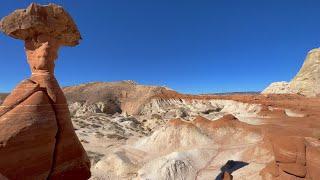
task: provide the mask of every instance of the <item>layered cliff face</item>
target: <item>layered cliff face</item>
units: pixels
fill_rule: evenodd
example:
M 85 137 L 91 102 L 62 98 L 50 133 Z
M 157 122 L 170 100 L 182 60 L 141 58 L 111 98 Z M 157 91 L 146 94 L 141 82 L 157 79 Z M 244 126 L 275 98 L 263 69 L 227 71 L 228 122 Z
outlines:
M 310 97 L 314 97 L 320 94 L 320 48 L 316 48 L 308 52 L 307 56 L 300 70 L 296 76 L 289 82 L 276 82 L 269 85 L 262 93 L 263 94 L 299 94 L 304 95 Z

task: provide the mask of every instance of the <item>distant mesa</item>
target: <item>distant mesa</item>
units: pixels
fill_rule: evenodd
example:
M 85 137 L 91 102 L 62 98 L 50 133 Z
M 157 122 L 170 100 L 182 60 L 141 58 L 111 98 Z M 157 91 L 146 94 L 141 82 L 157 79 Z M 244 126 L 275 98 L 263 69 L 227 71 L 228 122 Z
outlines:
M 263 94 L 299 94 L 304 95 L 308 97 L 314 97 L 320 94 L 320 48 L 316 48 L 308 52 L 307 56 L 300 70 L 296 76 L 289 82 L 275 82 L 269 85 L 262 93 Z
M 131 80 L 123 80 L 125 81 L 109 82 L 96 82 L 77 85 L 63 88 L 63 92 L 67 98 L 69 104 L 73 105 L 72 104 L 83 107 L 84 109 L 88 109 L 88 107 L 92 107 L 100 104 L 104 106 L 102 110 L 103 113 L 113 114 L 116 113 L 122 113 L 135 114 L 139 113 L 142 106 L 145 103 L 152 97 L 156 95 L 166 94 L 170 92 L 177 93 L 165 87 L 157 86 L 140 85 L 135 82 Z

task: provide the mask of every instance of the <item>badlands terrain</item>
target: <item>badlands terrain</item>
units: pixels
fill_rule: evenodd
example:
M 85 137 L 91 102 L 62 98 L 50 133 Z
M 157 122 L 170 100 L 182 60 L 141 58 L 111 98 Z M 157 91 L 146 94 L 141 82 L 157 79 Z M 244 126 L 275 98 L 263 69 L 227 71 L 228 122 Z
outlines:
M 249 94 L 241 93 L 218 95 L 185 95 L 164 87 L 138 85 L 132 81 L 127 81 L 108 83 L 92 83 L 69 87 L 63 89 L 68 101 L 75 129 L 91 160 L 92 166 L 92 179 L 182 179 L 188 180 L 231 179 L 281 179 L 316 179 L 320 177 L 319 171 L 320 163 L 320 99 L 316 96 L 320 91 L 314 86 L 319 84 L 320 54 L 319 48 L 309 52 L 301 70 L 291 82 L 289 86 L 270 86 L 261 94 Z
M 82 37 L 70 15 L 60 6 L 53 4 L 43 6 L 32 2 L 27 8 L 14 11 L 0 21 L 0 29 L 5 35 L 24 41 L 26 54 L 32 75 L 17 85 L 10 95 L 4 93 L 0 94 L 0 179 L 70 179 L 115 180 L 119 179 L 130 180 L 257 180 L 294 180 L 298 179 L 319 180 L 320 176 L 320 48 L 309 51 L 301 69 L 290 82 L 281 81 L 270 84 L 262 93 L 235 93 L 196 95 L 182 94 L 166 87 L 141 85 L 131 81 L 109 82 L 96 82 L 61 88 L 54 76 L 54 62 L 57 58 L 60 46 L 77 46 Z
M 92 83 L 64 89 L 66 96 L 71 99 L 69 106 L 73 116 L 73 122 L 77 133 L 91 159 L 93 179 L 219 179 L 223 179 L 221 173 L 225 171 L 232 175 L 234 179 L 259 179 L 271 177 L 269 170 L 266 166 L 275 162 L 274 141 L 279 137 L 283 138 L 283 144 L 292 139 L 302 137 L 304 149 L 316 149 L 314 153 L 319 153 L 320 128 L 319 112 L 320 98 L 309 98 L 299 95 L 259 95 L 243 94 L 202 96 L 198 95 L 185 95 L 163 88 L 138 85 L 128 82 L 119 82 L 117 83 Z M 127 94 L 125 98 L 118 94 L 109 94 L 97 102 L 78 100 L 70 97 L 75 94 L 99 92 L 100 88 L 109 86 L 116 89 L 120 87 L 126 89 Z M 308 167 L 305 162 L 303 166 L 305 173 L 294 174 L 296 170 L 290 170 L 282 169 L 278 170 L 280 180 L 291 176 L 300 177 L 305 177 L 307 173 L 315 173 L 314 177 L 318 177 L 318 166 Z M 113 106 L 119 104 L 110 115 L 110 109 L 107 102 L 112 101 Z M 313 155 L 311 164 L 319 165 L 319 157 Z M 291 144 L 285 151 L 292 153 L 297 153 L 297 149 L 290 150 Z M 137 92 L 144 94 L 144 97 L 134 97 Z M 143 103 L 131 104 L 132 99 Z M 290 160 L 284 163 L 297 164 Z M 305 154 L 304 161 L 308 158 Z
M 177 180 L 246 179 L 319 179 L 320 155 L 320 100 L 317 96 L 320 92 L 317 86 L 319 85 L 320 53 L 319 48 L 309 52 L 301 70 L 291 82 L 283 82 L 273 83 L 260 94 L 240 93 L 217 95 L 190 95 L 182 94 L 165 87 L 140 85 L 132 81 L 125 81 L 105 83 L 99 82 L 78 85 L 63 88 L 63 92 L 67 98 L 75 130 L 91 161 L 91 179 L 124 179 Z M 0 94 L 0 102 L 4 99 L 7 94 Z
M 218 95 L 189 95 L 181 94 L 165 87 L 139 85 L 132 81 L 126 81 L 106 83 L 100 82 L 84 84 L 63 88 L 64 93 L 67 97 L 74 127 L 79 138 L 90 158 L 91 162 L 92 179 L 227 179 L 233 177 L 233 179 L 315 179 L 319 178 L 320 156 L 320 98 L 316 97 L 318 89 L 312 89 L 319 74 L 319 50 L 312 50 L 308 55 L 304 67 L 290 83 L 283 82 L 271 84 L 262 94 L 249 94 L 241 93 Z M 291 84 L 303 84 L 299 90 L 292 88 Z M 0 95 L 0 102 L 8 95 L 4 93 Z

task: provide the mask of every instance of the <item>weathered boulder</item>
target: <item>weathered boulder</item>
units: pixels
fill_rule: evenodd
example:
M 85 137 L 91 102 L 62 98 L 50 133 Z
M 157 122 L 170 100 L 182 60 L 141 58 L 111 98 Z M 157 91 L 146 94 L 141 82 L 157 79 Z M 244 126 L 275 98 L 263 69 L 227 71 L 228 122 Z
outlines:
M 74 46 L 78 44 L 81 37 L 80 33 L 76 25 L 69 14 L 60 6 L 54 4 L 50 4 L 45 6 L 41 6 L 37 4 L 33 3 L 26 9 L 19 9 L 10 14 L 10 15 L 3 18 L 0 23 L 0 29 L 6 34 L 14 38 L 24 40 L 30 39 L 35 37 L 39 34 L 46 34 L 57 39 L 61 45 L 70 46 Z

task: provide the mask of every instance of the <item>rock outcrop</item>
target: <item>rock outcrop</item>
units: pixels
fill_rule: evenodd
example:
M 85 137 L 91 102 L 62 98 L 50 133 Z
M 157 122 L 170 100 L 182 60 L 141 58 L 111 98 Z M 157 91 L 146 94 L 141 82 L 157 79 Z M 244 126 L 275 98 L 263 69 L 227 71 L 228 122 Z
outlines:
M 86 153 L 76 135 L 74 131 L 70 116 L 66 99 L 54 75 L 54 62 L 57 57 L 59 46 L 73 46 L 77 45 L 80 38 L 80 34 L 72 19 L 62 7 L 52 4 L 45 6 L 32 3 L 26 10 L 18 10 L 1 20 L 0 25 L 1 31 L 10 36 L 25 41 L 25 48 L 28 61 L 32 74 L 30 78 L 23 81 L 18 85 L 4 101 L 0 108 L 0 173 L 9 179 L 88 179 L 90 176 L 90 163 Z
M 67 98 L 70 105 L 75 106 L 72 104 L 77 103 L 78 109 L 95 109 L 99 111 L 98 109 L 104 113 L 110 114 L 119 113 L 126 113 L 132 115 L 138 114 L 141 109 L 143 104 L 147 102 L 151 97 L 159 94 L 163 94 L 169 92 L 175 92 L 165 87 L 140 85 L 132 81 L 121 81 L 117 82 L 112 82 L 108 83 L 100 82 L 90 83 L 62 88 Z M 97 108 L 98 106 L 103 108 Z M 77 112 L 74 112 L 75 115 Z M 82 114 L 82 112 L 78 112 Z
M 307 56 L 300 70 L 296 76 L 289 82 L 277 82 L 273 83 L 266 88 L 262 93 L 263 94 L 299 94 L 304 95 L 308 97 L 312 97 L 317 96 L 320 92 L 320 48 L 316 48 L 308 52 Z
M 6 34 L 12 37 L 17 39 L 26 40 L 36 37 L 40 34 L 45 34 L 51 37 L 55 37 L 56 40 L 59 41 L 59 44 L 65 46 L 74 46 L 78 44 L 81 37 L 80 33 L 72 18 L 70 16 L 62 7 L 54 4 L 50 4 L 46 6 L 41 6 L 37 4 L 33 3 L 26 9 L 20 9 L 15 11 L 8 16 L 3 18 L 0 23 L 0 29 Z
M 298 93 L 308 96 L 317 96 L 320 92 L 320 48 L 310 50 L 306 58 L 302 67 L 299 72 L 293 79 L 290 83 L 290 88 Z
M 291 94 L 296 93 L 290 88 L 290 84 L 288 82 L 282 81 L 280 82 L 276 82 L 272 83 L 265 89 L 260 93 L 264 94 Z
M 309 143 L 304 137 L 284 136 L 282 137 L 278 137 L 272 138 L 273 151 L 275 160 L 271 162 L 261 171 L 261 175 L 265 178 L 280 179 L 297 179 L 295 178 L 304 179 L 310 179 L 314 180 L 320 177 L 319 169 L 320 163 L 320 143 L 318 140 L 314 140 L 319 143 L 316 145 Z

